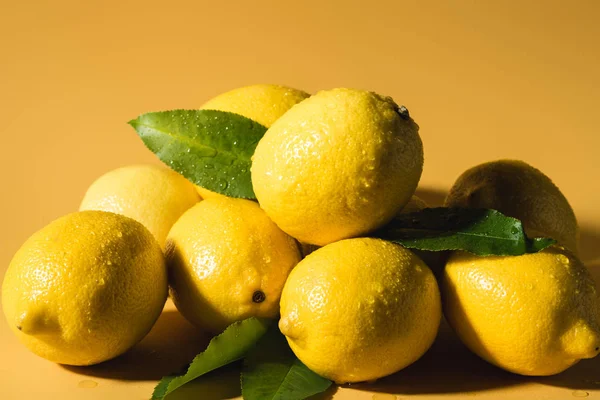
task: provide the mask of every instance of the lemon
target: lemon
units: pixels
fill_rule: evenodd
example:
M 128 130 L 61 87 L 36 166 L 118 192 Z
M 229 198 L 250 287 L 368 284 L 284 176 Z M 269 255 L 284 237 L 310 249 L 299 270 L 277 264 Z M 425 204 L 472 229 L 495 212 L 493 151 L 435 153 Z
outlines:
M 208 109 L 235 113 L 255 121 L 268 128 L 287 111 L 296 104 L 309 97 L 309 94 L 303 91 L 284 86 L 271 84 L 257 84 L 248 86 L 237 88 L 219 95 L 213 98 L 202 105 L 201 109 Z
M 529 236 L 536 237 L 540 236 L 553 238 L 577 254 L 578 236 L 578 227 L 575 215 L 566 198 L 550 179 L 540 171 L 522 161 L 512 160 L 500 160 L 479 165 L 464 172 L 456 181 L 448 194 L 445 205 L 451 207 L 491 208 L 522 221 L 526 232 Z
M 134 165 L 116 169 L 107 173 L 96 180 L 89 188 L 80 206 L 80 210 L 100 210 L 112 212 L 124 215 L 141 222 L 154 236 L 160 245 L 164 248 L 166 237 L 171 227 L 180 216 L 189 208 L 200 200 L 193 184 L 177 173 L 164 167 L 149 165 Z
M 600 349 L 600 335 L 598 313 L 598 300 L 594 282 L 588 271 L 573 255 L 563 248 L 552 247 L 538 253 L 511 257 L 480 257 L 462 252 L 453 253 L 446 266 L 442 286 L 445 316 L 460 338 L 472 351 L 487 361 L 508 371 L 524 375 L 550 375 L 559 373 L 573 365 L 581 359 L 595 357 Z
M 423 149 L 417 126 L 410 118 L 405 108 L 397 106 L 391 99 L 371 92 L 349 89 L 322 91 L 293 107 L 272 125 L 258 144 L 253 159 L 251 173 L 254 190 L 260 205 L 280 228 L 300 241 L 321 246 L 342 239 L 364 234 L 388 222 L 409 200 L 417 186 L 423 168 Z
M 158 317 L 167 298 L 167 274 L 161 249 L 150 232 L 135 220 L 116 214 L 99 211 L 85 211 L 67 215 L 54 221 L 30 237 L 14 256 L 6 273 L 2 287 L 2 306 L 9 325 L 22 343 L 34 353 L 56 363 L 75 365 L 92 365 L 120 355 L 142 339 L 149 331 Z
M 305 365 L 318 374 L 339 383 L 366 381 L 377 379 L 395 372 L 411 364 L 423 355 L 434 341 L 441 319 L 441 307 L 439 290 L 433 274 L 418 257 L 401 246 L 378 239 L 358 238 L 344 240 L 327 245 L 309 255 L 294 268 L 285 285 L 281 300 L 281 316 L 279 327 L 296 355 Z
M 171 293 L 175 304 L 184 317 L 200 328 L 213 333 L 220 332 L 233 322 L 254 316 L 264 318 L 275 318 L 278 313 L 280 295 L 287 276 L 300 259 L 299 248 L 295 241 L 279 229 L 253 201 L 223 197 L 204 200 L 187 211 L 175 224 L 169 234 L 167 241 L 166 259 L 170 274 Z
M 201 108 L 235 113 L 255 121 L 268 128 L 289 109 L 309 96 L 306 92 L 285 86 L 270 84 L 257 84 L 248 86 L 237 88 L 219 95 L 206 102 Z M 213 197 L 224 196 L 197 185 L 197 191 L 203 199 Z

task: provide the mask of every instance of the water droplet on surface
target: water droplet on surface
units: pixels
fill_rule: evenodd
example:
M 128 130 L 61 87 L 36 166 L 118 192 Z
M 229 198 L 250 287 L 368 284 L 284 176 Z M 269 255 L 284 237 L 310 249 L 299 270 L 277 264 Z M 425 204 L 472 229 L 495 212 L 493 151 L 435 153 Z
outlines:
M 94 388 L 98 386 L 98 384 L 96 381 L 90 380 L 81 380 L 77 385 L 79 388 L 88 389 Z
M 214 169 L 214 165 L 210 164 L 205 164 L 204 167 L 206 169 Z
M 381 393 L 377 393 L 372 396 L 372 400 L 396 400 L 398 399 L 397 396 L 390 394 Z M 372 382 L 367 382 L 370 383 Z
M 511 228 L 511 233 L 514 234 L 518 234 L 519 232 L 518 228 L 514 227 Z
M 581 390 L 577 390 L 571 393 L 575 397 L 584 398 L 589 396 L 589 393 L 585 391 Z
M 123 235 L 121 231 L 118 231 L 117 233 L 117 237 L 121 238 L 122 236 L 123 238 Z

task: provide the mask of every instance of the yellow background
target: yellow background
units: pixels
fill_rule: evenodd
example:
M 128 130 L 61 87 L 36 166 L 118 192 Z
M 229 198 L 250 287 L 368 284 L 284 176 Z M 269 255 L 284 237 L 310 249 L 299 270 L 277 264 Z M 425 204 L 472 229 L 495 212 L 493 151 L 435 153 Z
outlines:
M 582 226 L 582 255 L 597 276 L 600 268 L 600 166 L 598 162 L 600 98 L 600 1 L 343 1 L 311 0 L 295 2 L 279 1 L 0 1 L 0 191 L 0 278 L 20 244 L 33 232 L 63 214 L 76 210 L 89 183 L 106 171 L 126 164 L 156 162 L 126 122 L 144 112 L 176 108 L 196 108 L 209 98 L 228 89 L 252 83 L 281 83 L 309 91 L 344 86 L 368 89 L 391 96 L 408 107 L 421 129 L 426 159 L 421 192 L 435 204 L 463 170 L 478 163 L 499 158 L 520 158 L 548 173 L 572 203 Z M 146 399 L 159 376 L 177 368 L 204 340 L 172 310 L 163 316 L 153 333 L 131 353 L 112 362 L 88 369 L 59 367 L 29 354 L 13 337 L 2 317 L 0 321 L 0 390 L 3 398 L 120 399 Z M 476 393 L 478 398 L 532 398 L 565 399 L 577 395 L 600 398 L 600 360 L 586 361 L 555 378 L 522 378 L 503 373 L 470 356 L 450 335 L 446 336 L 416 365 L 375 385 L 337 391 L 334 398 L 394 399 L 379 392 L 424 398 L 465 398 L 461 391 Z M 235 390 L 220 395 L 220 388 L 205 388 L 217 396 L 236 396 Z

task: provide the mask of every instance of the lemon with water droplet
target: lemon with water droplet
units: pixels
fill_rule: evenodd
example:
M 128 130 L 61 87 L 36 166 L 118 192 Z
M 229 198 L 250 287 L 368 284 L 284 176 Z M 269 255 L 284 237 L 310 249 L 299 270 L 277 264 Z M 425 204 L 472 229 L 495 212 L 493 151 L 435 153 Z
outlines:
M 256 203 L 252 201 L 221 196 L 207 199 L 199 203 L 183 214 L 170 231 L 167 239 L 166 258 L 170 276 L 171 294 L 175 304 L 184 317 L 200 328 L 212 333 L 219 333 L 233 322 L 254 316 L 264 318 L 274 318 L 278 315 L 281 291 L 289 273 L 300 259 L 299 247 L 295 241 L 276 226 Z
M 600 307 L 595 284 L 587 268 L 568 250 L 555 246 L 537 253 L 511 257 L 507 256 L 481 257 L 462 252 L 454 253 L 446 264 L 441 285 L 444 301 L 445 316 L 463 342 L 475 353 L 489 362 L 511 372 L 526 375 L 553 375 L 563 371 L 582 359 L 595 357 L 600 350 Z
M 318 245 L 323 245 L 345 238 L 363 235 L 390 221 L 409 200 L 415 191 L 423 169 L 423 148 L 416 123 L 410 118 L 406 109 L 397 105 L 391 98 L 360 90 L 348 89 L 335 89 L 320 92 L 293 107 L 272 125 L 258 144 L 253 159 L 251 170 L 253 188 L 260 205 L 280 228 L 302 242 Z
M 221 94 L 213 98 L 202 105 L 201 109 L 206 109 L 229 112 L 241 115 L 257 122 L 268 128 L 279 118 L 294 105 L 309 97 L 309 94 L 303 91 L 281 85 L 267 84 L 258 84 L 237 88 Z M 201 187 L 197 185 L 197 189 L 202 198 L 208 198 L 222 195 Z
M 6 273 L 2 287 L 2 307 L 9 325 L 20 341 L 37 355 L 57 363 L 75 365 L 91 365 L 116 357 L 132 347 L 148 333 L 161 312 L 167 296 L 167 274 L 161 249 L 150 232 L 137 221 L 121 215 L 99 211 L 85 211 L 67 215 L 54 221 L 31 236 L 14 256 Z
M 423 355 L 434 341 L 441 319 L 441 303 L 437 283 L 430 269 L 413 253 L 399 245 L 377 239 L 359 238 L 339 241 L 325 246 L 311 253 L 294 268 L 285 285 L 281 299 L 281 316 L 279 327 L 296 356 L 313 371 L 338 383 L 366 381 L 377 379 L 395 372 L 411 364 Z

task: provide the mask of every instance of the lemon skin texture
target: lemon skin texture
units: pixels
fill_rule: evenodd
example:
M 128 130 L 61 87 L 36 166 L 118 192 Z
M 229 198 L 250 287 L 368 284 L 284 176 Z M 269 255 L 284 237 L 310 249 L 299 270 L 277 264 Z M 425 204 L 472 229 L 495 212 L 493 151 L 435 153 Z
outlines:
M 452 207 L 489 208 L 498 210 L 504 214 L 521 220 L 528 237 L 548 237 L 553 238 L 576 254 L 578 250 L 579 231 L 577 221 L 573 210 L 565 197 L 554 183 L 539 170 L 522 161 L 514 160 L 498 160 L 476 166 L 464 172 L 457 180 L 452 187 L 445 202 L 445 206 Z
M 98 210 L 107 211 L 124 215 L 136 220 L 149 229 L 163 249 L 168 232 L 177 219 L 189 208 L 201 199 L 192 183 L 174 171 L 164 167 L 151 165 L 133 165 L 112 170 L 100 177 L 89 187 L 80 206 L 80 211 L 87 210 Z
M 311 96 L 307 93 L 300 90 L 280 85 L 268 84 L 255 84 L 234 89 L 216 96 L 204 104 L 200 109 L 206 109 L 229 112 L 241 115 L 257 122 L 268 128 L 279 118 L 294 105 Z M 204 200 L 211 197 L 225 196 L 197 185 L 197 191 Z
M 543 376 L 560 373 L 582 359 L 595 357 L 600 349 L 599 308 L 596 286 L 589 272 L 574 255 L 564 248 L 552 247 L 538 253 L 515 256 L 480 257 L 463 252 L 457 252 L 452 255 L 445 268 L 442 289 L 445 316 L 462 341 L 475 353 L 492 364 L 511 372 L 523 375 Z
M 167 274 L 161 249 L 150 232 L 142 225 L 134 220 L 120 215 L 99 211 L 85 211 L 67 215 L 56 220 L 31 236 L 22 246 L 11 261 L 2 285 L 2 306 L 9 326 L 21 342 L 34 353 L 53 362 L 72 365 L 91 365 L 113 358 L 123 353 L 142 339 L 150 330 L 161 312 L 167 297 Z
M 280 85 L 268 84 L 257 84 L 248 86 L 237 88 L 219 95 L 213 98 L 202 105 L 201 109 L 208 109 L 235 113 L 255 121 L 268 128 L 287 111 L 294 105 L 309 97 L 309 94 L 300 90 Z
M 221 332 L 233 322 L 251 317 L 277 318 L 281 292 L 290 270 L 300 261 L 300 252 L 297 243 L 274 224 L 254 201 L 224 197 L 220 198 L 209 198 L 199 203 L 186 212 L 173 227 L 167 239 L 166 257 L 170 279 L 171 294 L 175 304 L 184 317 L 201 329 L 214 334 Z
M 344 240 L 327 245 L 311 253 L 294 268 L 285 285 L 281 300 L 281 316 L 279 327 L 296 355 L 305 365 L 318 374 L 339 383 L 371 381 L 393 373 L 411 364 L 423 355 L 434 341 L 441 320 L 441 306 L 439 290 L 432 272 L 417 256 L 399 245 L 377 239 L 358 238 Z
M 334 89 L 320 92 L 294 106 L 271 126 L 258 144 L 254 155 L 251 170 L 252 181 L 256 196 L 261 206 L 280 228 L 302 242 L 321 246 L 339 240 L 364 234 L 386 223 L 407 203 L 417 187 L 423 167 L 423 150 L 417 124 L 389 98 L 365 91 L 349 89 Z

